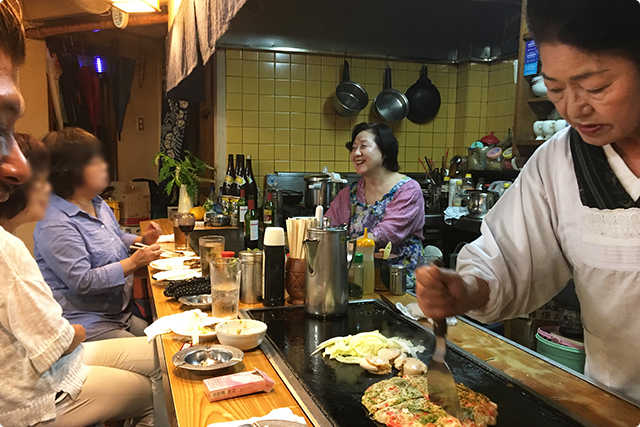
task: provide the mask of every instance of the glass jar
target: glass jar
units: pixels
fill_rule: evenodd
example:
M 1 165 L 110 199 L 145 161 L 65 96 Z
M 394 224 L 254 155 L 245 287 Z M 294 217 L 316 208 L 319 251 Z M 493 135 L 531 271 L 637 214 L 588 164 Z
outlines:
M 513 170 L 513 166 L 512 162 L 513 156 L 512 148 L 511 147 L 504 150 L 503 155 L 503 170 Z
M 486 166 L 486 170 L 495 171 L 503 171 L 503 163 L 502 148 L 496 147 L 489 150 L 486 155 L 487 157 Z

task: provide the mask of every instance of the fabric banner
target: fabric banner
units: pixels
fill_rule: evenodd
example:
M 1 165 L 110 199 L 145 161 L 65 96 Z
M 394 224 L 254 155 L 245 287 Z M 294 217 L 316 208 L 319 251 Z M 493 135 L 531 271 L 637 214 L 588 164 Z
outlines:
M 206 63 L 215 51 L 216 42 L 227 30 L 231 20 L 243 6 L 246 0 L 182 0 L 168 35 L 167 58 L 167 71 L 166 88 L 167 92 L 174 88 L 193 71 L 198 62 L 198 48 L 202 59 L 202 63 Z

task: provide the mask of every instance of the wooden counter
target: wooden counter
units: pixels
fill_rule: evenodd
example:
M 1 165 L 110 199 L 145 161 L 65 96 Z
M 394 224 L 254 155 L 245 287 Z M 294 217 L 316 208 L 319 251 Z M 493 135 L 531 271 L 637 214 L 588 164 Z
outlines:
M 514 378 L 535 391 L 553 400 L 596 425 L 605 427 L 627 427 L 640 425 L 640 408 L 633 405 L 543 360 L 468 323 L 459 322 L 456 326 L 449 327 L 448 337 L 452 342 Z M 277 381 L 271 393 L 261 393 L 210 403 L 203 394 L 202 379 L 207 377 L 193 374 L 174 368 L 171 358 L 186 340 L 169 333 L 157 338 L 159 355 L 165 379 L 165 391 L 171 400 L 167 405 L 172 426 L 187 427 L 205 427 L 211 423 L 238 420 L 265 415 L 272 410 L 281 407 L 290 407 L 297 415 L 305 415 L 260 349 L 245 352 L 244 367 L 246 371 L 258 367 Z M 163 286 L 156 285 L 150 276 L 149 285 L 154 307 L 154 318 L 177 313 L 185 309 L 180 303 L 163 295 Z M 399 302 L 406 304 L 416 301 L 414 297 L 408 294 L 401 297 L 394 297 L 382 293 L 382 299 L 392 303 Z M 260 305 L 240 304 L 240 308 L 252 308 Z M 365 298 L 378 298 L 378 295 L 365 295 Z

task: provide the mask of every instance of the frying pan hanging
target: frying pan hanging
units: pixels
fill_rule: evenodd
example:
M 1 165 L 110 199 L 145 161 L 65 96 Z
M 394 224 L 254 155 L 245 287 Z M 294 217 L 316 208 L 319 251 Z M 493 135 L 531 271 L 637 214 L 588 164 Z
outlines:
M 341 83 L 337 87 L 332 102 L 333 107 L 338 114 L 344 117 L 348 117 L 353 116 L 366 107 L 369 101 L 368 95 L 365 89 L 357 83 L 350 81 L 349 70 L 349 65 L 346 59 L 343 66 L 343 75 Z
M 409 113 L 407 117 L 412 122 L 419 124 L 428 122 L 436 116 L 441 105 L 441 97 L 438 89 L 427 76 L 427 66 L 423 64 L 420 78 L 407 90 L 406 95 L 409 101 L 410 109 Z
M 385 67 L 384 84 L 383 91 L 378 94 L 374 101 L 374 109 L 379 118 L 385 121 L 391 121 L 389 122 L 399 121 L 405 118 L 409 112 L 409 102 L 406 96 L 401 92 L 392 88 L 391 77 L 391 70 L 389 66 Z

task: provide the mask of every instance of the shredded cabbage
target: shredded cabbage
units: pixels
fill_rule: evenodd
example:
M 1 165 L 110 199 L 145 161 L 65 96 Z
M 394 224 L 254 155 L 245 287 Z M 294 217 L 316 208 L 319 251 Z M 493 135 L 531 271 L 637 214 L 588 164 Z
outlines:
M 325 341 L 318 346 L 312 354 L 313 355 L 323 350 L 323 355 L 336 360 L 342 363 L 351 364 L 359 364 L 367 356 L 376 356 L 381 348 L 396 348 L 405 353 L 408 353 L 417 358 L 416 354 L 425 350 L 424 346 L 414 346 L 410 340 L 397 337 L 387 338 L 377 330 L 374 331 L 361 333 L 344 337 L 335 337 Z

